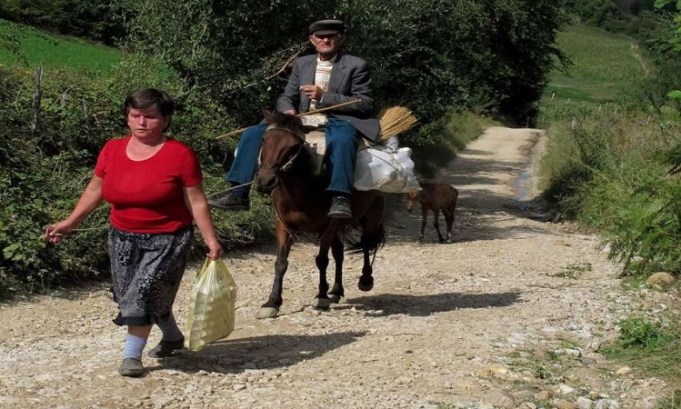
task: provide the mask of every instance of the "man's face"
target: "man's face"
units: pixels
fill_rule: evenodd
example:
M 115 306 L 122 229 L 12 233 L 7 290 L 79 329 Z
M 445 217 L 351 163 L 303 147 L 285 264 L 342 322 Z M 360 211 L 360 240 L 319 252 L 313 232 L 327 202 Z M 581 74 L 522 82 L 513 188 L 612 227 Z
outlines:
M 312 34 L 310 37 L 310 42 L 314 45 L 317 52 L 318 53 L 323 56 L 332 56 L 336 54 L 339 50 L 342 43 L 342 36 L 337 33 L 333 34 L 324 34 L 326 35 Z

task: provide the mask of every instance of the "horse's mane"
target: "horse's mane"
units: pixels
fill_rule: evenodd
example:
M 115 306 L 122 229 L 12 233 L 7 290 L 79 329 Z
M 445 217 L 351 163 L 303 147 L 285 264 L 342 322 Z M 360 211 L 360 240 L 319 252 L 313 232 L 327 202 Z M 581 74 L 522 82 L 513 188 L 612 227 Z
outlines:
M 265 119 L 266 123 L 271 124 L 275 124 L 279 127 L 293 131 L 297 133 L 302 132 L 303 127 L 301 119 L 298 116 L 285 114 L 280 112 L 265 112 Z

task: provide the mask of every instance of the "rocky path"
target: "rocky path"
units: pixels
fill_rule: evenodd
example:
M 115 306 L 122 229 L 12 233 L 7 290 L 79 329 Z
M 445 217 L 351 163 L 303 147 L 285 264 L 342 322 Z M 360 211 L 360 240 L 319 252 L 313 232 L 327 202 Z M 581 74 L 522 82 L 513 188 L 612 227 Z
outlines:
M 272 247 L 228 254 L 227 261 L 239 287 L 237 327 L 231 336 L 196 353 L 185 353 L 160 361 L 144 358 L 148 373 L 141 379 L 121 378 L 117 373 L 124 332 L 110 322 L 116 311 L 105 285 L 0 306 L 0 408 L 8 408 L 402 408 L 652 408 L 665 389 L 664 383 L 608 361 L 597 352 L 602 343 L 617 335 L 616 322 L 631 315 L 657 311 L 672 303 L 667 295 L 646 290 L 623 290 L 617 277 L 618 267 L 607 260 L 594 236 L 575 233 L 565 225 L 548 223 L 529 201 L 536 195 L 534 171 L 544 140 L 539 130 L 492 128 L 467 148 L 437 179 L 454 185 L 461 191 L 453 243 L 439 244 L 429 222 L 424 243 L 417 242 L 421 214 L 404 212 L 402 199 L 396 201 L 397 211 L 387 226 L 388 242 L 375 261 L 375 286 L 371 293 L 360 293 L 355 286 L 362 266 L 359 257 L 346 257 L 346 301 L 323 314 L 309 307 L 316 291 L 315 248 L 307 243 L 294 244 L 284 288 L 285 303 L 278 319 L 255 320 L 258 307 L 267 297 L 271 284 L 274 257 Z M 178 320 L 184 322 L 194 270 L 186 275 L 176 305 Z M 159 332 L 153 331 L 150 346 L 159 340 Z

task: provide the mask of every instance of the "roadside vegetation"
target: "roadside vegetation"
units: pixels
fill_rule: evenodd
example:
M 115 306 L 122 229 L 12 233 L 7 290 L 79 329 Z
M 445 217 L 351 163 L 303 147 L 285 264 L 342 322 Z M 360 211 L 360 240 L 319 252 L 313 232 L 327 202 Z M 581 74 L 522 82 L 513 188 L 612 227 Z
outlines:
M 624 262 L 624 274 L 648 274 L 656 271 L 681 272 L 681 250 L 678 245 L 681 234 L 681 209 L 678 203 L 681 186 L 678 175 L 671 172 L 676 164 L 672 156 L 679 146 L 679 112 L 674 101 L 666 98 L 666 91 L 652 87 L 666 61 L 660 61 L 653 52 L 634 52 L 636 39 L 593 29 L 578 28 L 561 32 L 558 44 L 571 44 L 563 50 L 573 63 L 566 71 L 556 73 L 542 101 L 540 124 L 548 129 L 551 136 L 550 148 L 543 165 L 545 195 L 555 206 L 562 217 L 576 220 L 599 231 L 609 245 L 611 257 Z M 609 82 L 603 83 L 597 78 L 608 72 Z M 608 53 L 601 45 L 620 50 L 616 53 Z M 600 72 L 589 67 L 608 67 Z M 666 101 L 655 106 L 650 101 Z
M 681 333 L 676 322 L 661 322 L 639 317 L 633 317 L 622 320 L 619 324 L 621 336 L 602 351 L 606 357 L 636 368 L 646 375 L 664 379 L 669 385 L 665 394 L 668 398 L 663 399 L 656 409 L 681 409 Z
M 554 72 L 541 104 L 540 125 L 548 130 L 549 150 L 542 163 L 545 197 L 552 205 L 558 219 L 574 220 L 599 232 L 611 258 L 622 262 L 625 286 L 633 291 L 646 291 L 646 278 L 652 273 L 662 271 L 678 276 L 681 271 L 681 180 L 679 176 L 681 120 L 676 90 L 681 89 L 681 78 L 678 71 L 680 56 L 673 31 L 675 9 L 659 1 L 657 5 L 668 10 L 652 12 L 653 4 L 637 17 L 591 21 L 599 27 L 579 25 L 563 30 L 558 37 L 559 46 L 572 63 L 563 70 Z M 681 352 L 681 332 L 678 325 L 678 297 L 674 297 L 675 306 L 656 313 L 642 311 L 619 322 L 620 336 L 602 350 L 606 356 L 650 376 L 664 379 L 668 386 L 664 393 L 666 398 L 657 409 L 681 409 L 681 374 L 678 369 Z M 680 286 L 676 285 L 667 290 L 678 296 Z

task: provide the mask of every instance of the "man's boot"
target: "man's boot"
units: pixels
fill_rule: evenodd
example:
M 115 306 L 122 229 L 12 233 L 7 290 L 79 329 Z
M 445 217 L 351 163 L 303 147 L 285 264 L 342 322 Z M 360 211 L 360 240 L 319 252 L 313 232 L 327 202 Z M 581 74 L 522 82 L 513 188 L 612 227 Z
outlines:
M 328 216 L 332 218 L 346 219 L 352 217 L 350 202 L 350 198 L 343 196 L 337 196 L 333 197 L 331 206 L 329 211 Z
M 250 210 L 250 206 L 249 191 L 248 187 L 244 186 L 245 187 L 233 188 L 221 195 L 210 199 L 208 199 L 208 206 L 225 210 Z

